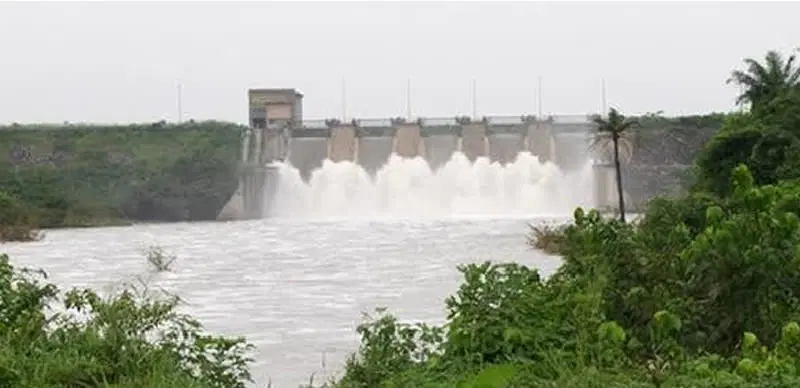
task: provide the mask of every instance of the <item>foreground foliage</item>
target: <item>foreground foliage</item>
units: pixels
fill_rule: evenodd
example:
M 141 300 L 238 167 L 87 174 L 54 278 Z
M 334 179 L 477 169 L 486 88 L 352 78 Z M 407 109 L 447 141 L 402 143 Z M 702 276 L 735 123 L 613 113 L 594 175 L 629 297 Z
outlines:
M 99 387 L 140 388 L 166 387 L 187 388 L 230 388 L 245 387 L 250 378 L 247 369 L 249 346 L 243 339 L 216 337 L 204 334 L 199 323 L 190 317 L 177 313 L 178 300 L 173 297 L 155 297 L 129 287 L 110 298 L 102 298 L 91 290 L 77 289 L 61 294 L 54 285 L 43 282 L 44 274 L 14 268 L 6 255 L 0 255 L 0 387 L 29 388 Z
M 485 263 L 460 267 L 465 280 L 458 292 L 447 300 L 448 322 L 442 327 L 407 324 L 384 312 L 358 328 L 362 338 L 361 350 L 348 361 L 344 376 L 333 385 L 341 387 L 794 387 L 800 383 L 800 272 L 787 269 L 800 267 L 800 184 L 757 187 L 746 166 L 735 169 L 732 196 L 722 199 L 704 195 L 653 202 L 640 222 L 634 225 L 602 218 L 598 212 L 575 211 L 574 224 L 565 229 L 561 249 L 565 263 L 547 280 L 534 270 L 518 264 Z

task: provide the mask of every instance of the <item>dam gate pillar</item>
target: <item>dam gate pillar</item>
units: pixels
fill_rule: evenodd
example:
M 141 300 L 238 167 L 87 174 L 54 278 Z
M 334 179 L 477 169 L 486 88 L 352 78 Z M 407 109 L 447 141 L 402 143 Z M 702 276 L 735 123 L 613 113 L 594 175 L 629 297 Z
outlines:
M 425 157 L 425 144 L 422 138 L 422 133 L 421 126 L 417 123 L 395 123 L 395 133 L 392 150 L 397 155 L 404 158 Z
M 461 125 L 461 150 L 470 162 L 473 162 L 480 157 L 489 157 L 487 146 L 487 124 L 484 122 L 470 122 Z
M 328 142 L 328 159 L 335 162 L 349 161 L 355 163 L 357 162 L 358 144 L 355 126 L 350 124 L 339 124 L 331 126 L 330 135 Z

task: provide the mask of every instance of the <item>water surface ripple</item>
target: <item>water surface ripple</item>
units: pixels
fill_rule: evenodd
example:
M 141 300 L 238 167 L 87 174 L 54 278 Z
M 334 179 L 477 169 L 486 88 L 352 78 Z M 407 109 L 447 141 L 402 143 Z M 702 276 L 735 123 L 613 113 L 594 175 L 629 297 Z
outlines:
M 387 307 L 404 319 L 440 322 L 444 319 L 444 298 L 456 290 L 460 281 L 456 265 L 487 260 L 513 260 L 541 268 L 544 274 L 552 273 L 559 260 L 526 249 L 524 235 L 530 218 L 467 218 L 423 221 L 376 220 L 311 222 L 265 220 L 222 223 L 194 223 L 143 225 L 129 227 L 49 231 L 42 242 L 2 245 L 0 252 L 8 253 L 16 265 L 46 269 L 54 283 L 64 287 L 85 286 L 105 290 L 140 276 L 148 276 L 149 268 L 142 252 L 147 246 L 157 245 L 178 256 L 173 272 L 154 274 L 150 284 L 181 296 L 186 302 L 185 310 L 199 318 L 211 332 L 246 336 L 257 348 L 253 373 L 259 387 L 271 381 L 274 386 L 293 388 L 308 381 L 309 375 L 328 376 L 339 371 L 345 358 L 359 346 L 355 328 L 362 318 L 362 312 L 371 312 L 377 307 Z

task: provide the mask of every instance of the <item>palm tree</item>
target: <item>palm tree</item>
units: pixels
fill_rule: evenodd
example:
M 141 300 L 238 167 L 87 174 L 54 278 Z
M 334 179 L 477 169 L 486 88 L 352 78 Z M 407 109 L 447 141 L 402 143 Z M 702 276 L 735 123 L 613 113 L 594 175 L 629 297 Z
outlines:
M 792 54 L 786 59 L 779 53 L 775 51 L 769 51 L 765 56 L 763 64 L 751 58 L 744 59 L 746 70 L 733 70 L 726 84 L 734 83 L 742 88 L 742 92 L 737 98 L 736 103 L 741 105 L 749 102 L 751 111 L 757 110 L 765 105 L 784 92 L 796 87 L 800 79 L 800 68 L 795 67 L 796 56 Z
M 639 125 L 637 121 L 632 119 L 627 119 L 614 108 L 611 108 L 607 118 L 598 117 L 594 119 L 599 136 L 596 137 L 593 146 L 597 146 L 601 142 L 607 141 L 610 137 L 613 153 L 613 158 L 616 177 L 616 182 L 620 215 L 620 220 L 625 223 L 625 210 L 620 157 L 620 146 L 630 145 L 629 139 L 625 136 L 629 128 Z

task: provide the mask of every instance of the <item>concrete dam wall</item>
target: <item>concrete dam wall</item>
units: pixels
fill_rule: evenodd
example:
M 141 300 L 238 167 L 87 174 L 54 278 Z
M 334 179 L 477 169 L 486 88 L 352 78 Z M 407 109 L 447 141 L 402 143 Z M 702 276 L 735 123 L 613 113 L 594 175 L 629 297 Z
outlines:
M 538 160 L 539 169 L 549 170 L 548 164 L 563 171 L 577 171 L 585 167 L 589 157 L 589 140 L 594 134 L 594 125 L 588 116 L 539 120 L 525 116 L 485 118 L 478 122 L 463 118 L 443 119 L 422 119 L 408 123 L 400 119 L 356 120 L 345 124 L 336 120 L 316 121 L 254 129 L 243 140 L 243 158 L 246 164 L 261 172 L 261 177 L 243 178 L 241 197 L 230 202 L 239 201 L 240 213 L 254 217 L 269 216 L 277 208 L 291 205 L 273 204 L 271 198 L 277 191 L 283 190 L 282 198 L 311 196 L 303 199 L 305 206 L 320 206 L 321 197 L 356 198 L 359 194 L 352 190 L 380 190 L 370 195 L 386 203 L 389 189 L 373 181 L 369 187 L 361 179 L 376 179 L 376 174 L 392 160 L 393 155 L 400 160 L 420 160 L 414 164 L 423 163 L 434 173 L 451 161 L 457 152 L 465 163 L 504 166 L 514 163 L 521 158 Z M 289 185 L 302 192 L 315 173 L 328 163 L 348 162 L 358 166 L 364 176 L 344 175 L 333 177 L 331 171 L 324 173 L 315 193 L 286 193 Z M 480 198 L 491 196 L 496 191 L 511 190 L 517 182 L 508 181 L 521 172 L 496 172 L 473 172 L 473 174 L 496 174 L 488 180 L 507 187 L 489 188 L 486 182 L 470 184 L 457 190 L 481 190 Z M 599 208 L 613 200 L 607 165 L 594 167 L 592 173 L 596 181 L 592 190 Z M 289 165 L 297 175 L 295 183 L 281 183 L 284 187 L 264 187 L 264 185 L 279 186 L 276 169 L 281 165 Z M 427 184 L 415 173 L 405 172 L 412 175 L 402 178 L 411 188 Z M 430 192 L 424 198 L 438 195 L 432 187 L 442 184 L 428 182 Z M 325 192 L 332 190 L 332 186 L 340 185 L 344 193 Z M 536 195 L 537 189 L 519 187 L 513 190 L 535 190 L 531 193 L 518 195 Z M 534 184 L 545 187 L 549 184 L 546 180 Z M 401 197 L 422 194 L 400 193 Z M 513 196 L 519 194 L 508 192 L 502 195 Z M 249 218 L 241 215 L 226 218 Z M 343 179 L 356 179 L 348 184 Z M 535 180 L 545 178 L 528 177 Z
M 369 174 L 374 174 L 395 154 L 402 158 L 422 158 L 435 170 L 445 164 L 459 150 L 471 163 L 482 157 L 488 158 L 490 162 L 503 165 L 514 162 L 519 153 L 526 151 L 538 156 L 541 161 L 557 163 L 557 148 L 562 148 L 566 153 L 564 163 L 577 159 L 568 150 L 575 142 L 568 140 L 564 141 L 558 140 L 563 136 L 588 134 L 593 128 L 589 122 L 579 125 L 565 125 L 554 122 L 525 122 L 520 120 L 515 124 L 494 124 L 485 121 L 474 123 L 443 122 L 439 121 L 427 126 L 425 121 L 418 123 L 398 123 L 364 126 L 360 123 L 338 124 L 325 128 L 315 121 L 290 130 L 288 144 L 288 162 L 297 169 L 305 179 L 327 159 L 333 162 L 349 161 L 361 165 Z

